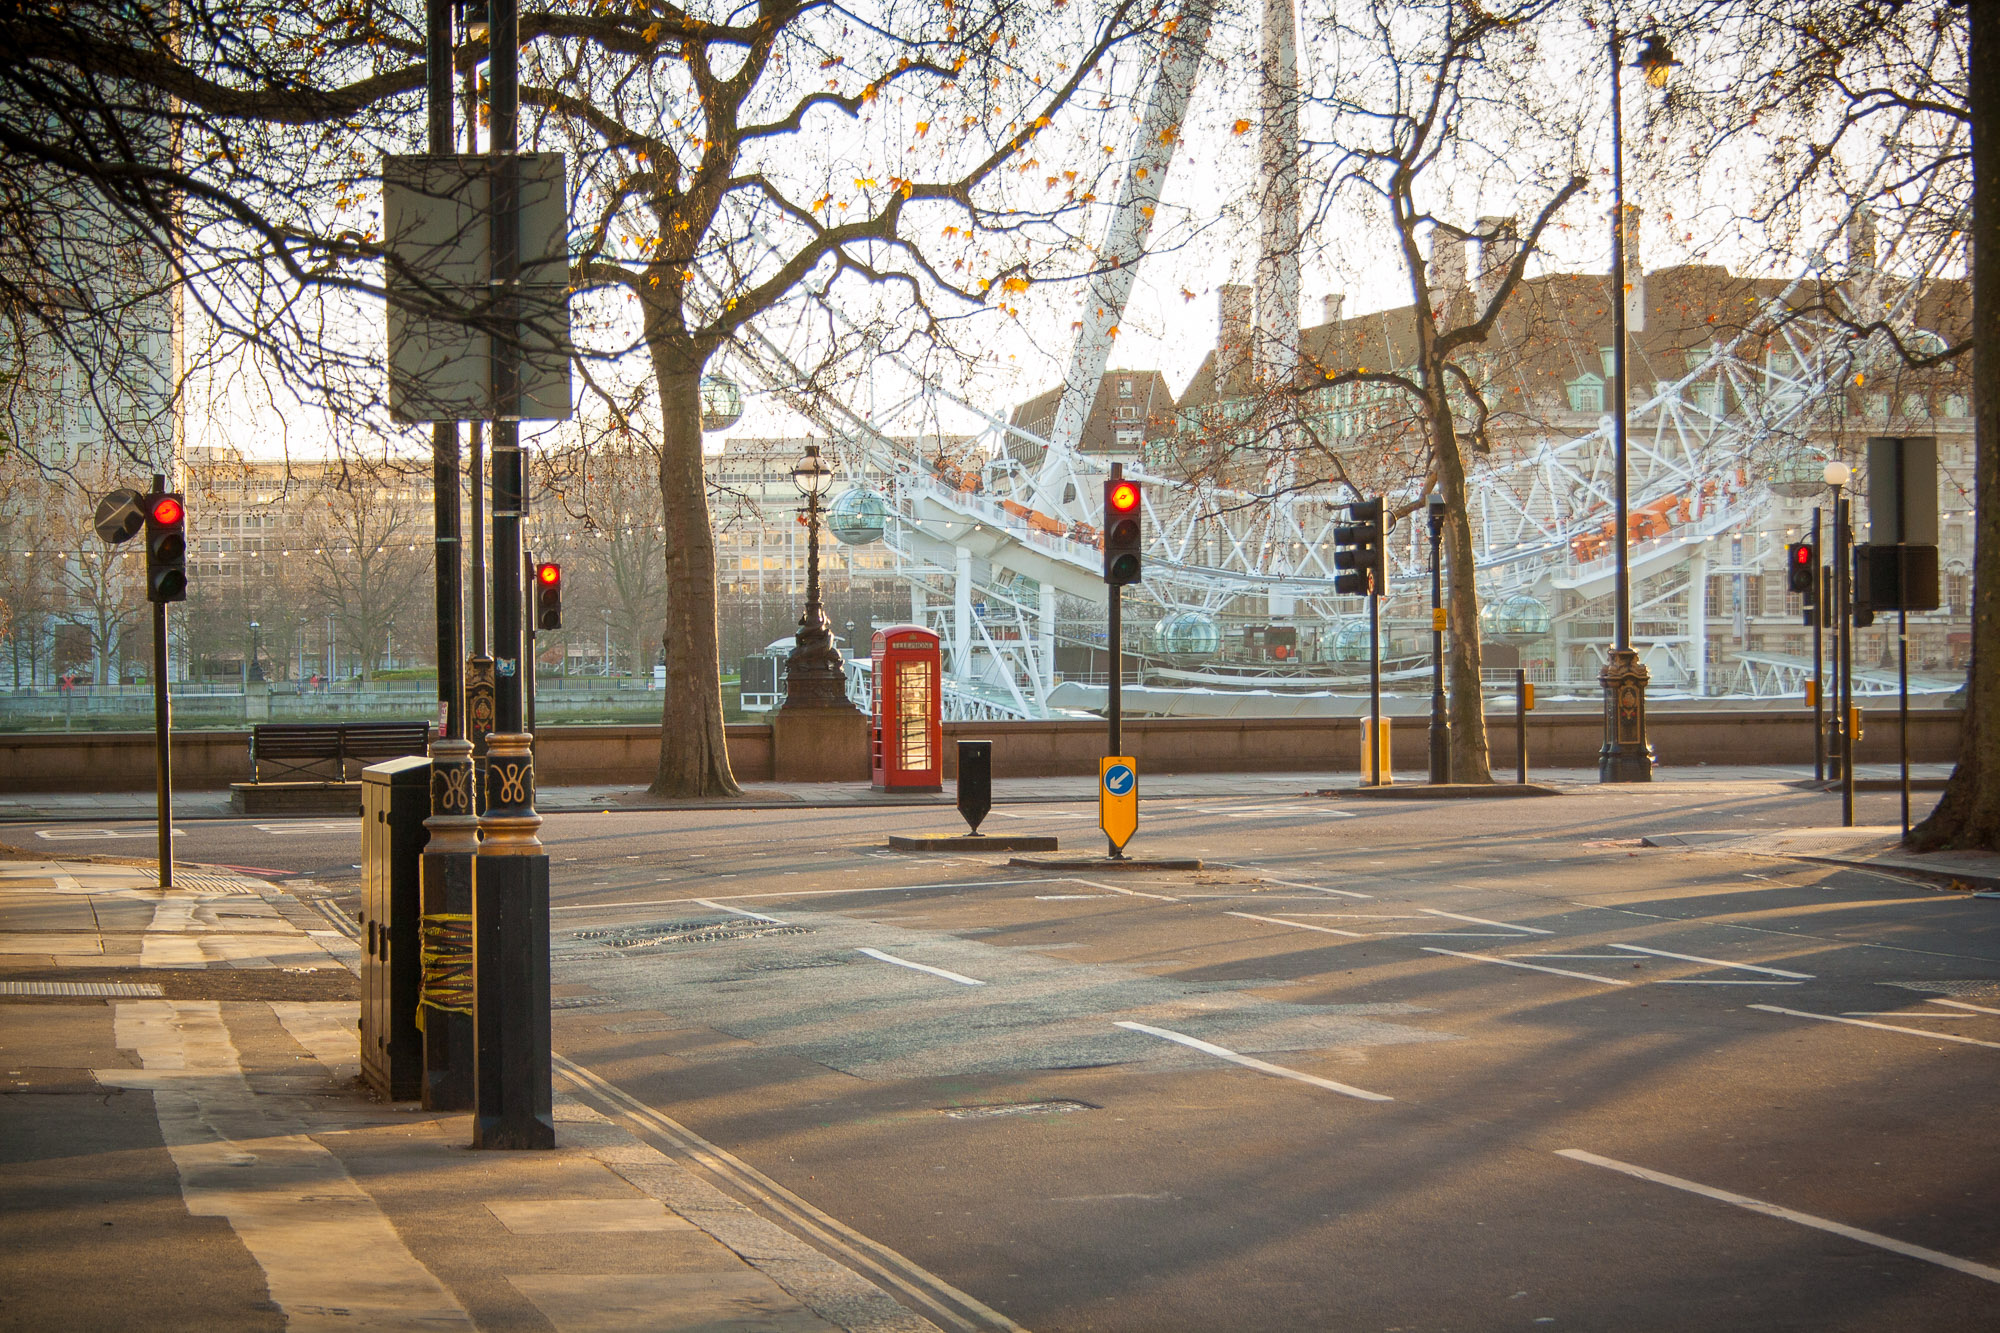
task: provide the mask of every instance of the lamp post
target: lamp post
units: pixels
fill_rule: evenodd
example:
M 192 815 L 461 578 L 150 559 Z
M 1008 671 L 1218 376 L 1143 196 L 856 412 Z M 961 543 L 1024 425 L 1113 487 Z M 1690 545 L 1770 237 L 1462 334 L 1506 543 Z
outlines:
M 254 620 L 249 623 L 253 638 L 247 675 L 249 682 L 264 683 L 265 677 L 261 664 L 260 623 Z
M 1446 505 L 1442 495 L 1433 493 L 1427 500 L 1427 513 L 1431 543 L 1431 578 L 1433 670 L 1429 743 L 1429 781 L 1433 784 L 1448 784 L 1451 780 L 1449 727 L 1444 690 L 1443 635 L 1446 623 L 1441 594 L 1441 539 L 1446 513 Z
M 1851 564 L 1849 550 L 1852 539 L 1851 520 L 1843 490 L 1851 482 L 1852 470 L 1845 462 L 1833 461 L 1826 464 L 1822 477 L 1832 492 L 1834 597 L 1831 609 L 1836 636 L 1835 657 L 1837 679 L 1835 691 L 1833 764 L 1842 784 L 1843 826 L 1853 825 L 1853 759 L 1850 723 L 1852 716 L 1852 620 L 1849 585 Z
M 1627 430 L 1628 401 L 1625 236 L 1626 218 L 1623 187 L 1621 62 L 1626 35 L 1614 25 L 1610 32 L 1613 209 L 1612 218 L 1611 306 L 1613 319 L 1613 416 L 1615 561 L 1613 642 L 1599 680 L 1604 691 L 1605 731 L 1599 764 L 1601 782 L 1649 782 L 1655 757 L 1646 736 L 1646 690 L 1650 674 L 1632 645 Z M 1652 87 L 1662 88 L 1677 64 L 1659 34 L 1647 34 L 1634 63 Z
M 804 458 L 791 470 L 794 484 L 806 502 L 800 511 L 808 523 L 808 564 L 805 606 L 801 615 L 793 649 L 787 658 L 785 699 L 781 710 L 804 708 L 848 708 L 845 674 L 820 597 L 819 541 L 822 498 L 834 476 L 819 455 L 818 444 L 807 444 Z

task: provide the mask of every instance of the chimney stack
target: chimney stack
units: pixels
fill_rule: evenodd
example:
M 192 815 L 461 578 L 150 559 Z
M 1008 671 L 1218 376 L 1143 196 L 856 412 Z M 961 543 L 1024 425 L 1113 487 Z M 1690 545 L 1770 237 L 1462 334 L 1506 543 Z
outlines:
M 1626 204 L 1625 209 L 1624 242 L 1626 315 L 1628 331 L 1634 333 L 1644 332 L 1646 328 L 1646 281 L 1641 244 L 1643 210 L 1636 205 Z
M 1464 239 L 1441 229 L 1433 229 L 1430 286 L 1440 319 L 1448 319 L 1450 309 L 1459 295 L 1467 291 L 1467 259 Z
M 1482 307 L 1494 294 L 1520 250 L 1516 219 L 1512 217 L 1486 216 L 1478 219 L 1478 232 L 1481 237 L 1479 275 L 1477 298 Z
M 1322 324 L 1333 324 L 1339 322 L 1342 316 L 1342 310 L 1344 303 L 1344 293 L 1328 293 L 1322 297 L 1323 311 Z
M 1248 364 L 1252 338 L 1254 303 L 1254 288 L 1247 284 L 1225 284 L 1220 288 L 1218 336 L 1213 372 L 1215 377 L 1214 391 L 1218 397 L 1227 396 L 1231 384 Z

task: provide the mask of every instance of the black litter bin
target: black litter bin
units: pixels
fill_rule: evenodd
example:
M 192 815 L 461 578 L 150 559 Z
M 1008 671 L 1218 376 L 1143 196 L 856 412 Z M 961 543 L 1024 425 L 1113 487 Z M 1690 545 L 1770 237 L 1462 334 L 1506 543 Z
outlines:
M 363 768 L 362 889 L 361 1062 L 364 1079 L 384 1100 L 416 1100 L 422 1095 L 423 1041 L 416 1020 L 422 977 L 420 928 L 421 904 L 421 855 L 429 834 L 423 823 L 429 815 L 430 759 L 414 755 Z

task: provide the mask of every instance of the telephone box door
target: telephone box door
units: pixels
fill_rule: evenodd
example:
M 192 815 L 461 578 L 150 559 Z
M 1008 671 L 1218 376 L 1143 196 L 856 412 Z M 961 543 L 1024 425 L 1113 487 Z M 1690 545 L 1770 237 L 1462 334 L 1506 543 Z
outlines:
M 941 650 L 939 635 L 919 625 L 906 624 L 882 628 L 873 635 L 872 654 L 874 685 L 871 724 L 871 783 L 876 789 L 942 791 Z

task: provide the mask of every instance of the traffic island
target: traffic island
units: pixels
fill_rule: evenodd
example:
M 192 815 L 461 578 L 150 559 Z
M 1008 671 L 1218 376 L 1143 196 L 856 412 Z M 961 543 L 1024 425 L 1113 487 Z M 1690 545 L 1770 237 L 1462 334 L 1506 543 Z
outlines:
M 1556 796 L 1563 794 L 1560 788 L 1535 783 L 1493 783 L 1489 784 L 1403 784 L 1345 787 L 1322 789 L 1314 794 L 1323 797 L 1359 797 L 1375 799 L 1433 800 L 1450 799 L 1501 799 L 1527 797 Z
M 970 851 L 987 852 L 1010 851 L 1054 851 L 1059 848 L 1056 836 L 959 834 L 955 835 L 890 835 L 887 844 L 890 850 L 935 852 L 942 851 Z
M 1113 858 L 1108 856 L 1055 858 L 1021 857 L 1009 858 L 1008 866 L 1041 870 L 1106 872 L 1125 871 L 1200 871 L 1205 864 L 1198 858 L 1125 857 Z

